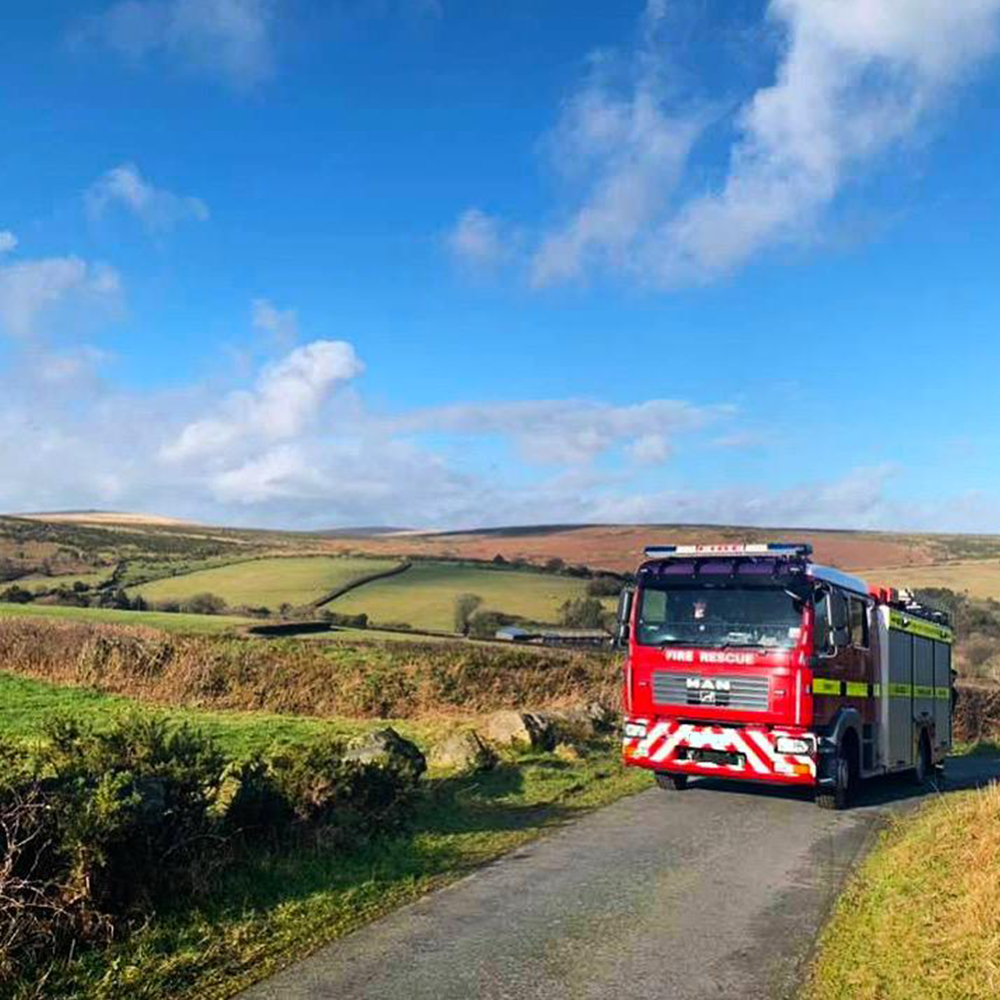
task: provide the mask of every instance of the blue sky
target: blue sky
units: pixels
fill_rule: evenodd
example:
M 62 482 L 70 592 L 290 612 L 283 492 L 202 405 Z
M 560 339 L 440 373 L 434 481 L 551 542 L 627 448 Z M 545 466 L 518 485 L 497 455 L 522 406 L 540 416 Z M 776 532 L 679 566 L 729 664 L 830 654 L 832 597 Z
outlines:
M 447 527 L 559 521 L 705 521 L 784 525 L 1000 531 L 995 380 L 998 367 L 1000 0 L 778 0 L 713 4 L 690 0 L 603 4 L 425 0 L 45 0 L 8 16 L 0 47 L 5 73 L 0 170 L 0 455 L 0 510 L 94 507 L 143 510 L 230 523 L 314 527 L 373 523 Z

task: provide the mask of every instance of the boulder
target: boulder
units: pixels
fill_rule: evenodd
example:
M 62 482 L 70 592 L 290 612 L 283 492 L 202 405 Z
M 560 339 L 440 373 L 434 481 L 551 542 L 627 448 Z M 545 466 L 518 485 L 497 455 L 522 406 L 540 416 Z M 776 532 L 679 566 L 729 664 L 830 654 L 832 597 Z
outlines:
M 607 734 L 614 729 L 616 718 L 614 713 L 599 701 L 586 702 L 551 712 L 558 728 L 566 733 L 578 738 L 586 739 Z
M 502 746 L 522 746 L 537 749 L 551 749 L 555 743 L 555 733 L 552 719 L 540 713 L 505 710 L 492 714 L 487 721 L 484 734 L 491 741 Z
M 415 782 L 426 769 L 426 760 L 423 754 L 415 744 L 403 738 L 391 726 L 370 733 L 353 741 L 344 755 L 344 760 L 378 765 L 409 777 Z
M 454 734 L 433 747 L 429 756 L 429 762 L 436 766 L 449 768 L 464 772 L 482 771 L 491 769 L 497 762 L 496 754 L 483 740 L 475 730 Z

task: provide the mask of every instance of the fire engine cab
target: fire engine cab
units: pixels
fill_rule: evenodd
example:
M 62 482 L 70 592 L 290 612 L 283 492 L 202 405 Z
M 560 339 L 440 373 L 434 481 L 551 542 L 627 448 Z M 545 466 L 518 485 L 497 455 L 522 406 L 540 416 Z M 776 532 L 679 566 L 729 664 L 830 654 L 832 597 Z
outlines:
M 861 778 L 909 770 L 921 784 L 942 764 L 952 741 L 953 676 L 951 659 L 953 636 L 947 615 L 918 604 L 908 592 L 868 587 L 863 580 L 812 562 L 812 547 L 802 543 L 651 546 L 637 574 L 636 586 L 623 591 L 619 607 L 618 644 L 628 650 L 624 670 L 624 763 L 651 769 L 663 789 L 681 790 L 692 776 L 713 776 L 812 787 L 822 808 L 845 808 Z

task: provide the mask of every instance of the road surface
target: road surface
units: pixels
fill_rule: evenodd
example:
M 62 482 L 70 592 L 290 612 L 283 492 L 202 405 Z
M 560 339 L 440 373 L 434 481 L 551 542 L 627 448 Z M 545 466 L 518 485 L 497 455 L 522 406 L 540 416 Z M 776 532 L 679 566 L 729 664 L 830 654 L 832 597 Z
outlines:
M 335 943 L 242 994 L 243 1000 L 590 1000 L 625 997 L 647 1000 L 746 1000 L 794 997 L 818 930 L 844 880 L 886 814 L 916 800 L 913 787 L 899 778 L 868 785 L 858 808 L 839 813 L 822 811 L 799 793 L 711 781 L 697 782 L 678 794 L 653 789 L 600 810 Z M 949 789 L 1000 777 L 1000 760 L 966 757 L 949 763 Z

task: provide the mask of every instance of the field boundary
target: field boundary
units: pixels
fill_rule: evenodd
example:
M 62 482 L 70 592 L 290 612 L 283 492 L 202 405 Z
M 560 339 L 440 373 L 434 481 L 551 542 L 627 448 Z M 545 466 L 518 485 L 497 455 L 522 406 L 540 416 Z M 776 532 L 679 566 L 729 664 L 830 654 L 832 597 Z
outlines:
M 366 575 L 351 581 L 322 596 L 311 603 L 310 608 L 318 609 L 328 604 L 347 593 L 367 584 L 398 575 L 410 569 L 413 565 L 412 561 L 406 560 L 389 569 Z

